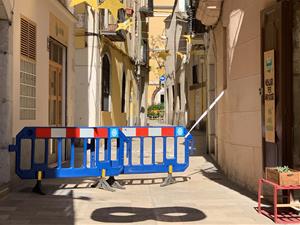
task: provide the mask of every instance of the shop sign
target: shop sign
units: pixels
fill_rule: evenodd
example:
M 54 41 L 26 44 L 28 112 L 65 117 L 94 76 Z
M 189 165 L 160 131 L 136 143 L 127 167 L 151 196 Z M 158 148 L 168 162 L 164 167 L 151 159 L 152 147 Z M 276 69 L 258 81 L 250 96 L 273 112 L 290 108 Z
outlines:
M 276 142 L 275 137 L 275 129 L 276 127 L 275 120 L 275 69 L 274 50 L 272 50 L 264 53 L 264 90 L 265 112 L 265 141 L 268 142 L 274 143 Z
M 63 44 L 67 46 L 68 42 L 68 27 L 60 20 L 57 17 L 50 13 L 50 36 Z

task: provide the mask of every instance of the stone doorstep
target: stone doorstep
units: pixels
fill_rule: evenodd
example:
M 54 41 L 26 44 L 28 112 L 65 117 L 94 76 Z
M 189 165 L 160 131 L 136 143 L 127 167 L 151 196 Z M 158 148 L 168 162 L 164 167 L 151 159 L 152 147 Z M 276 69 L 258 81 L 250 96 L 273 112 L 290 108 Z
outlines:
M 8 185 L 0 185 L 0 199 L 1 199 L 6 196 L 9 192 L 10 190 Z

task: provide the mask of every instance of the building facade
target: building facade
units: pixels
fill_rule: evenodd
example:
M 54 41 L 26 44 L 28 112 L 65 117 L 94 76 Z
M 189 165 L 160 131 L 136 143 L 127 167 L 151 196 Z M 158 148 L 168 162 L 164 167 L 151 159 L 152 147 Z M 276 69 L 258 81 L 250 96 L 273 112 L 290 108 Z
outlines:
M 167 78 L 165 86 L 166 104 L 166 120 L 169 124 L 191 126 L 206 109 L 206 105 L 207 99 L 206 95 L 207 91 L 206 83 L 207 79 L 206 68 L 205 45 L 204 41 L 205 39 L 205 28 L 199 21 L 195 20 L 195 6 L 198 2 L 181 0 L 183 1 L 176 1 L 174 5 L 172 14 L 166 20 L 167 43 L 166 48 L 169 54 L 166 60 L 166 76 Z
M 14 154 L 7 154 L 7 145 L 12 144 L 17 133 L 25 126 L 70 126 L 74 125 L 74 113 L 75 73 L 73 61 L 75 57 L 74 42 L 74 27 L 76 19 L 68 7 L 68 2 L 55 0 L 45 1 L 31 0 L 29 1 L 3 1 L 1 5 L 1 9 L 5 8 L 7 17 L 1 23 L 1 29 L 5 30 L 5 36 L 1 35 L 1 47 L 5 50 L 2 50 L 1 57 L 5 56 L 5 64 L 1 66 L 1 78 L 3 80 L 0 85 L 5 85 L 1 94 L 1 125 L 4 124 L 0 133 L 5 133 L 4 139 L 1 138 L 1 172 L 0 185 L 10 183 L 15 180 L 14 169 Z M 56 162 L 56 152 L 54 148 L 50 150 L 50 162 Z M 30 151 L 24 155 L 24 161 L 28 160 L 30 157 Z M 36 155 L 37 160 L 43 156 Z
M 282 166 L 287 165 L 292 168 L 299 168 L 299 156 L 298 101 L 299 85 L 298 72 L 299 62 L 298 58 L 299 26 L 299 1 L 293 0 L 275 1 L 271 0 L 255 1 L 240 1 L 236 0 L 224 1 L 203 0 L 198 2 L 194 1 L 179 1 L 175 2 L 173 13 L 166 22 L 167 36 L 167 48 L 170 54 L 166 60 L 166 121 L 170 124 L 180 124 L 187 125 L 192 124 L 217 97 L 224 90 L 224 96 L 217 105 L 199 125 L 205 129 L 208 142 L 207 152 L 213 157 L 228 177 L 233 181 L 252 191 L 256 190 L 258 178 L 264 176 L 264 167 L 269 166 Z M 196 19 L 201 22 L 195 26 L 190 18 L 193 13 L 193 6 Z M 197 32 L 192 31 L 197 28 Z
M 208 129 L 213 131 L 209 137 L 209 151 L 230 179 L 250 190 L 256 190 L 257 179 L 264 176 L 264 167 L 269 166 L 282 166 L 286 165 L 292 168 L 299 168 L 299 109 L 298 97 L 299 91 L 299 13 L 300 9 L 299 1 L 290 0 L 275 1 L 271 0 L 249 1 L 214 1 L 206 0 L 199 3 L 196 17 L 209 28 L 207 46 L 207 57 L 208 85 L 211 91 L 208 92 L 209 102 L 224 90 L 225 94 L 218 104 L 215 110 L 209 114 Z
M 150 1 L 141 2 L 127 1 L 123 1 L 125 8 L 118 11 L 118 18 L 114 18 L 107 9 L 94 11 L 87 5 L 83 3 L 75 7 L 76 15 L 79 19 L 77 24 L 76 33 L 76 75 L 78 80 L 76 89 L 81 91 L 77 92 L 76 99 L 76 125 L 103 126 L 113 125 L 118 126 L 146 124 L 146 113 L 142 109 L 147 107 L 146 102 L 142 100 L 146 94 L 148 86 L 148 44 L 147 40 L 148 24 L 147 20 L 151 6 Z M 130 19 L 133 24 L 126 30 L 117 30 L 118 24 Z

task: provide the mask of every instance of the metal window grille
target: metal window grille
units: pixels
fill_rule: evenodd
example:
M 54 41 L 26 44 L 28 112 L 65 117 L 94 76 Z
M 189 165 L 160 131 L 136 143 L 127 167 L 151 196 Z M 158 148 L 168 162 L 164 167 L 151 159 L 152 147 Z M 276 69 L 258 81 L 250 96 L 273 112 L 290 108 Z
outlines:
M 20 80 L 20 119 L 23 120 L 35 120 L 36 118 L 36 66 L 34 62 L 27 61 L 26 59 L 21 59 Z

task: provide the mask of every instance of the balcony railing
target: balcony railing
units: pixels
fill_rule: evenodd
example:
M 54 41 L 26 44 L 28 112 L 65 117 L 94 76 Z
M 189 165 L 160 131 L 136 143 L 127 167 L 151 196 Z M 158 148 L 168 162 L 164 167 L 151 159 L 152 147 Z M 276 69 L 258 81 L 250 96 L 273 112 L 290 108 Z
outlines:
M 126 39 L 126 31 L 124 30 L 118 30 L 117 32 L 118 24 L 125 21 L 125 10 L 119 10 L 118 16 L 118 20 L 117 22 L 112 20 L 111 18 L 109 19 L 108 24 L 104 24 L 104 23 L 101 25 L 100 34 L 103 35 L 112 41 L 117 42 L 124 42 Z M 104 21 L 104 17 L 109 18 L 108 14 L 102 14 L 105 16 L 101 19 Z
M 150 17 L 153 16 L 154 12 L 153 14 L 154 7 L 153 0 L 142 0 L 141 3 L 140 12 L 145 14 Z
M 102 28 L 100 33 L 112 41 L 117 42 L 124 42 L 126 39 L 126 32 L 123 30 L 116 31 L 116 30 L 118 26 L 117 24 L 107 24 L 109 25 L 105 28 Z

